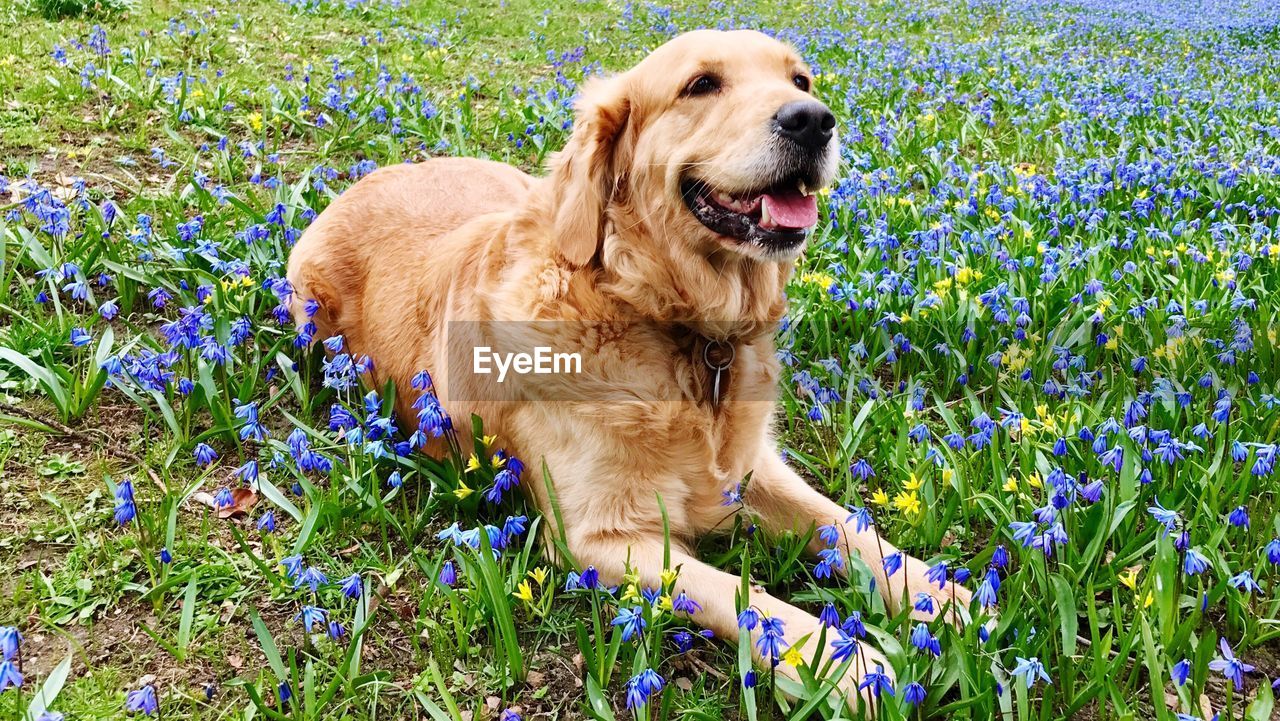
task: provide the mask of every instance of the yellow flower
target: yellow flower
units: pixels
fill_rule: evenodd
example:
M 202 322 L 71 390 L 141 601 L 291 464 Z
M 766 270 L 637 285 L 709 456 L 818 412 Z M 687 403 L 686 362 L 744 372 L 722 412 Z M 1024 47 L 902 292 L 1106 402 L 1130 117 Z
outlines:
M 944 468 L 941 474 L 941 478 L 944 483 L 951 483 L 954 476 L 954 470 L 950 468 Z
M 541 586 L 545 583 L 549 575 L 549 570 L 545 567 L 540 567 L 528 572 L 528 576 Z
M 1120 582 L 1131 590 L 1136 590 L 1137 579 L 1140 566 L 1135 566 L 1126 569 L 1117 577 Z
M 884 506 L 889 503 L 889 498 L 883 489 L 878 489 L 872 493 L 872 502 L 877 505 Z
M 674 583 L 678 576 L 678 572 L 672 569 L 664 569 L 660 575 L 661 583 L 664 588 L 669 587 Z
M 1146 595 L 1143 604 L 1144 609 L 1149 608 L 1152 604 L 1154 599 L 1152 592 L 1149 591 Z
M 1019 489 L 1018 482 L 1014 477 L 1010 476 L 1007 479 L 1002 489 L 1007 492 L 1017 492 Z
M 804 665 L 805 662 L 800 652 L 792 645 L 783 655 L 782 661 L 794 667 L 798 668 Z
M 909 480 L 903 485 L 907 491 L 917 491 L 922 485 L 922 481 L 913 473 L 909 473 Z
M 491 446 L 495 443 L 497 439 L 497 435 L 484 435 L 482 439 L 483 444 L 487 447 Z
M 533 599 L 533 595 L 532 588 L 528 580 L 522 580 L 513 594 L 517 599 L 527 602 L 531 602 Z
M 256 111 L 246 116 L 245 121 L 252 131 L 259 132 L 263 129 L 263 117 L 261 113 Z
M 474 492 L 473 490 L 464 484 L 460 484 L 458 488 L 454 490 L 454 494 L 460 501 L 466 498 Z
M 622 601 L 628 603 L 641 601 L 642 597 L 636 584 L 630 583 L 625 586 L 621 597 Z
M 464 472 L 471 472 L 480 468 L 480 463 L 477 457 L 473 452 L 469 458 Z
M 491 465 L 496 469 L 504 467 L 507 461 L 507 459 L 499 454 L 495 454 L 491 458 Z
M 807 272 L 801 275 L 801 282 L 815 285 L 824 289 L 831 286 L 836 281 L 833 277 L 825 273 L 813 272 Z
M 1037 472 L 1032 472 L 1026 479 L 1028 484 L 1033 488 L 1038 489 L 1042 489 L 1043 484 Z
M 899 493 L 894 500 L 894 506 L 901 511 L 909 515 L 915 515 L 921 513 L 921 505 L 917 495 L 914 491 L 910 493 Z

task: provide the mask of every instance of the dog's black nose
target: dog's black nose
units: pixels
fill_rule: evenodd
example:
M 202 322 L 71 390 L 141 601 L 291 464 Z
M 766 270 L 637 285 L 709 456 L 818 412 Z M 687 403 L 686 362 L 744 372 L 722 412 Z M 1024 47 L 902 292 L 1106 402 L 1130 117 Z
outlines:
M 775 113 L 773 120 L 779 133 L 807 150 L 820 150 L 830 141 L 835 123 L 835 117 L 826 106 L 819 102 L 811 100 L 802 100 L 785 104 Z

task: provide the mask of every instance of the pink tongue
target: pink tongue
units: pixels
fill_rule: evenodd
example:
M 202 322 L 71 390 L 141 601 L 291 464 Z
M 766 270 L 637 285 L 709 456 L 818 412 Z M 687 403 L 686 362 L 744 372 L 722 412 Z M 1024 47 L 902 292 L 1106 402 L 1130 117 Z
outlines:
M 777 227 L 794 228 L 807 228 L 817 224 L 818 217 L 816 195 L 803 195 L 797 192 L 782 194 L 763 194 L 763 203 L 767 206 L 768 214 L 773 225 Z

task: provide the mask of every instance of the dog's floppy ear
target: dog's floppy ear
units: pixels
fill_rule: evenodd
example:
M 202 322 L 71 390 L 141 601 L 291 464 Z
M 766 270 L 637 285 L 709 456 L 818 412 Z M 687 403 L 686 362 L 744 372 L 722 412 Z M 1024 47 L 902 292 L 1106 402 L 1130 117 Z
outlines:
M 631 114 L 631 102 L 627 92 L 626 75 L 591 80 L 584 88 L 577 103 L 576 121 L 569 141 L 555 159 L 552 174 L 554 186 L 554 230 L 561 255 L 574 266 L 585 266 L 593 259 L 602 240 L 606 207 L 613 194 L 623 160 L 618 146 Z

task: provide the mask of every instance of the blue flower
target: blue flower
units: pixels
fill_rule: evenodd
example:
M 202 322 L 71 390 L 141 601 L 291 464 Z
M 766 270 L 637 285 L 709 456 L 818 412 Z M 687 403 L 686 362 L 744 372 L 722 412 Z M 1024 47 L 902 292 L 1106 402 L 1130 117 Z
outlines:
M 1004 545 L 998 545 L 993 553 L 991 562 L 994 568 L 1002 568 L 1006 567 L 1009 561 L 1009 555 L 1007 550 Z
M 940 561 L 926 571 L 925 578 L 932 583 L 936 583 L 940 589 L 944 588 L 948 575 L 948 564 L 944 561 Z
M 313 627 L 318 625 L 322 626 L 326 623 L 327 617 L 327 612 L 322 608 L 308 605 L 304 605 L 299 613 L 295 616 L 294 620 L 302 622 L 308 634 L 313 631 Z
M 297 578 L 302 573 L 303 567 L 303 559 L 301 555 L 293 555 L 283 558 L 280 562 L 280 566 L 284 568 L 289 578 Z
M 1030 658 L 1016 657 L 1017 664 L 1011 673 L 1012 675 L 1021 679 L 1025 684 L 1026 688 L 1030 689 L 1039 679 L 1051 684 L 1052 682 L 1040 661 L 1035 657 Z
M 738 614 L 737 621 L 738 627 L 747 631 L 751 631 L 755 629 L 759 623 L 759 614 L 754 608 L 748 607 Z
M 826 545 L 830 547 L 834 546 L 838 543 L 840 536 L 838 527 L 833 524 L 829 524 L 818 527 L 818 538 Z
M 927 625 L 923 623 L 918 623 L 914 628 L 910 636 L 910 641 L 913 646 L 919 650 L 927 652 L 936 657 L 941 655 L 940 643 L 938 639 L 930 633 Z
M 650 668 L 646 668 L 627 682 L 626 687 L 627 708 L 635 709 L 647 703 L 650 698 L 661 691 L 665 685 L 665 679 Z
M 927 613 L 933 613 L 935 609 L 935 603 L 933 598 L 930 594 L 921 592 L 916 594 L 913 606 L 916 611 Z
M 1228 515 L 1228 521 L 1232 526 L 1245 529 L 1249 529 L 1250 521 L 1248 512 L 1245 506 L 1238 506 Z
M 308 586 L 310 590 L 313 594 L 317 593 L 319 585 L 328 583 L 327 577 L 321 570 L 314 566 L 309 566 L 295 578 L 294 588 L 298 588 L 304 585 Z
M 858 640 L 843 629 L 840 629 L 837 638 L 833 640 L 831 657 L 834 662 L 838 663 L 842 663 L 857 654 L 859 649 L 859 644 Z
M 150 684 L 138 689 L 127 693 L 125 707 L 128 712 L 139 713 L 150 716 L 156 714 L 158 710 L 158 701 L 155 689 Z
M 24 681 L 24 677 L 13 660 L 5 660 L 0 663 L 0 694 L 11 688 L 21 688 Z
M 234 503 L 234 497 L 230 488 L 223 486 L 216 491 L 214 498 L 214 503 L 217 509 L 222 509 L 230 508 Z
M 1220 672 L 1227 679 L 1232 681 L 1236 690 L 1241 690 L 1243 686 L 1243 675 L 1252 672 L 1255 667 L 1242 661 L 1234 656 L 1229 645 L 1224 638 L 1219 638 L 1221 658 L 1213 660 L 1209 664 L 1210 670 Z
M 268 509 L 261 517 L 258 522 L 257 527 L 261 532 L 270 534 L 276 531 L 276 520 L 274 510 Z
M 743 502 L 741 483 L 736 483 L 733 488 L 722 491 L 723 499 L 721 503 L 722 506 L 728 506 L 741 505 Z
M 868 508 L 859 506 L 860 507 L 850 507 L 850 514 L 846 519 L 846 523 L 851 522 L 855 523 L 855 530 L 860 533 L 865 531 L 869 528 L 874 525 L 873 518 Z
M 362 579 L 358 573 L 354 573 L 340 582 L 340 589 L 343 595 L 351 599 L 357 599 L 361 596 L 362 590 Z
M 878 663 L 875 670 L 867 673 L 859 685 L 860 690 L 870 689 L 875 697 L 879 698 L 882 693 L 886 693 L 890 696 L 894 696 L 895 694 L 892 682 L 888 675 L 884 673 L 884 666 Z
M 692 615 L 702 610 L 701 605 L 692 599 L 682 590 L 672 601 L 672 608 L 677 612 Z
M 1171 680 L 1178 686 L 1182 686 L 1186 684 L 1191 671 L 1191 666 L 1189 660 L 1184 659 L 1175 664 L 1171 672 Z
M 1164 526 L 1165 530 L 1163 535 L 1167 537 L 1169 533 L 1177 529 L 1180 522 L 1180 516 L 1177 512 L 1166 509 L 1161 506 L 1157 499 L 1154 506 L 1147 508 L 1148 511 L 1157 522 Z
M 840 622 L 839 615 L 833 603 L 826 603 L 819 615 L 819 621 L 824 627 L 831 628 L 839 626 Z
M 784 639 L 784 624 L 781 618 L 769 616 L 764 616 L 761 620 L 761 633 L 755 644 L 759 654 L 774 666 L 776 666 L 781 657 L 782 649 L 788 645 Z
M 887 577 L 892 577 L 896 572 L 902 568 L 903 564 L 903 554 L 900 552 L 895 552 L 883 558 L 882 564 Z
M 860 611 L 853 611 L 846 619 L 841 626 L 842 630 L 851 635 L 858 638 L 864 638 L 867 633 Z
M 998 570 L 994 567 L 988 569 L 972 598 L 983 608 L 990 608 L 996 605 L 998 598 L 998 592 L 1000 584 L 1000 578 Z
M 1184 573 L 1190 576 L 1198 575 L 1206 571 L 1209 567 L 1209 563 L 1207 559 L 1195 549 L 1187 549 L 1185 556 L 1183 566 Z
M 211 447 L 204 443 L 198 443 L 193 451 L 193 456 L 198 466 L 203 467 L 208 465 L 218 458 L 219 454 Z
M 439 580 L 443 585 L 451 587 L 457 583 L 457 574 L 455 566 L 452 560 L 446 560 L 442 566 L 439 575 Z
M 0 659 L 7 660 L 13 660 L 16 656 L 19 650 L 22 640 L 22 636 L 16 627 L 8 626 L 0 626 Z
M 1245 593 L 1258 592 L 1262 590 L 1258 583 L 1255 581 L 1250 571 L 1246 570 L 1239 574 L 1230 578 L 1228 581 L 1229 585 Z
M 70 342 L 73 347 L 81 347 L 88 344 L 92 341 L 92 337 L 85 329 L 76 327 L 72 329 L 70 333 Z
M 905 687 L 904 692 L 904 700 L 912 706 L 917 706 L 925 700 L 927 693 L 923 686 L 917 682 L 912 682 Z
M 622 628 L 622 641 L 630 641 L 633 636 L 643 632 L 647 625 L 643 615 L 643 609 L 639 606 L 628 608 L 620 608 L 615 618 L 611 621 L 611 625 Z
M 338 640 L 346 636 L 347 632 L 346 628 L 337 620 L 330 620 L 327 625 L 327 633 L 332 640 Z
M 1276 565 L 1280 565 L 1280 538 L 1277 538 L 1270 541 L 1265 547 L 1264 552 L 1269 563 Z

